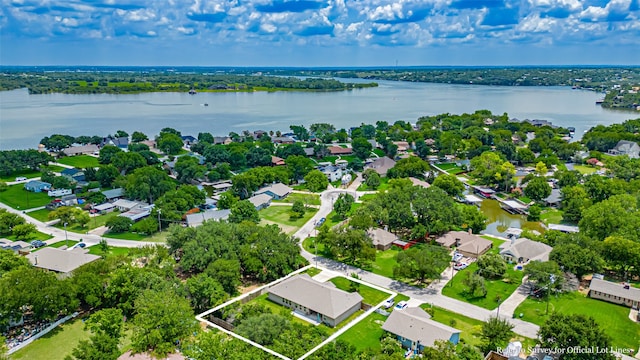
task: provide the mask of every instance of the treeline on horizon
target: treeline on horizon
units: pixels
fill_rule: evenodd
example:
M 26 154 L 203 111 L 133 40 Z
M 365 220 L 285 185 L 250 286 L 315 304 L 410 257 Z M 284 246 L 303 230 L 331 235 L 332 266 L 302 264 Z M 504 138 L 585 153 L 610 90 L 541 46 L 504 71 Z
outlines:
M 30 94 L 58 93 L 75 94 L 95 94 L 99 93 L 118 94 L 124 94 L 148 92 L 180 92 L 243 91 L 247 92 L 256 91 L 339 91 L 378 86 L 375 82 L 365 83 L 346 83 L 334 79 L 314 78 L 301 79 L 293 76 L 266 76 L 259 74 L 220 74 L 165 72 L 148 72 L 144 71 L 132 72 L 69 71 L 51 72 L 41 70 L 28 72 L 17 70 L 0 73 L 0 91 L 27 88 Z

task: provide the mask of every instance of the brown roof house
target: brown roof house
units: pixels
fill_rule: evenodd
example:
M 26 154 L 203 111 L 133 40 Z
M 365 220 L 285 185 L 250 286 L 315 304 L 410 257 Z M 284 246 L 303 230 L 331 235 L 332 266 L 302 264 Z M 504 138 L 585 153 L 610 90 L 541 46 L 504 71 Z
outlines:
M 376 159 L 364 168 L 366 169 L 373 169 L 381 176 L 386 176 L 388 170 L 394 167 L 396 163 L 396 161 L 388 157 L 384 156 Z
M 275 156 L 272 155 L 271 158 L 271 162 L 272 166 L 282 166 L 286 165 L 285 159 Z
M 468 257 L 476 258 L 485 253 L 493 246 L 492 241 L 483 238 L 475 235 L 469 232 L 457 231 L 451 231 L 436 239 L 437 244 L 450 248 L 455 246 L 458 252 Z
M 417 352 L 422 352 L 424 348 L 433 346 L 435 341 L 440 340 L 449 341 L 455 345 L 459 343 L 460 331 L 456 329 L 437 322 L 432 320 L 430 315 L 419 307 L 409 307 L 402 310 L 393 310 L 383 325 L 382 329 L 397 336 L 397 338 L 401 343 L 404 348 L 412 349 Z
M 351 148 L 345 148 L 338 146 L 329 146 L 328 149 L 331 155 L 348 155 L 353 153 L 353 149 Z
M 589 288 L 589 297 L 602 300 L 613 303 L 627 306 L 636 309 L 640 308 L 640 288 L 631 287 L 628 283 L 621 284 L 599 279 L 595 277 L 591 281 Z
M 300 274 L 285 280 L 271 287 L 268 291 L 268 299 L 283 306 L 290 308 L 296 313 L 306 317 L 313 321 L 320 323 L 324 323 L 332 327 L 337 325 L 359 310 L 360 310 L 363 298 L 360 294 L 347 292 L 336 288 L 334 284 L 330 282 L 323 283 L 315 281 L 308 274 Z
M 394 234 L 386 230 L 379 228 L 373 228 L 375 229 L 370 229 L 367 233 L 371 239 L 374 246 L 378 250 L 384 251 L 389 249 L 392 245 L 394 241 L 398 240 L 398 237 Z

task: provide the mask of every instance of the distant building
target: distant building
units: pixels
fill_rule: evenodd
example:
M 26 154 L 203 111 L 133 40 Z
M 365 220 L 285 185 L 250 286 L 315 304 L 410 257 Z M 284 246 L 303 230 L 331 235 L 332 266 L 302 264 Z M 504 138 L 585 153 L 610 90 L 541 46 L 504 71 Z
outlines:
M 29 253 L 33 247 L 31 244 L 23 241 L 12 241 L 4 239 L 0 239 L 0 249 L 9 250 L 13 251 L 18 254 L 25 255 Z
M 232 139 L 230 137 L 226 136 L 216 136 L 218 137 L 214 137 L 214 145 L 227 145 L 231 143 L 232 143 Z
M 294 190 L 288 186 L 281 183 L 276 183 L 263 188 L 262 188 L 255 192 L 255 195 L 264 194 L 269 195 L 272 199 L 276 200 L 280 200 L 285 198 Z
M 263 193 L 261 194 L 255 195 L 247 199 L 249 201 L 255 206 L 256 210 L 260 210 L 268 207 L 271 203 L 272 197 L 267 194 Z
M 134 208 L 138 208 L 143 206 L 145 205 L 136 201 L 132 201 L 124 199 L 119 199 L 121 200 L 118 200 L 113 203 L 120 211 L 125 212 L 130 210 Z
M 634 159 L 640 158 L 640 145 L 636 142 L 624 140 L 620 140 L 614 148 L 609 150 L 607 154 L 614 155 L 626 155 Z
M 101 214 L 105 214 L 113 211 L 117 208 L 116 207 L 113 203 L 106 202 L 108 203 L 106 203 L 94 206 L 93 209 L 97 211 Z
M 292 137 L 286 136 L 282 136 L 278 137 L 274 137 L 272 138 L 272 142 L 279 144 L 291 144 L 295 143 L 295 141 Z
M 364 167 L 367 169 L 373 169 L 381 176 L 386 176 L 387 171 L 395 166 L 396 161 L 388 157 L 384 156 L 376 159 L 372 162 Z
M 186 147 L 190 147 L 192 145 L 197 143 L 198 141 L 198 139 L 193 136 L 189 135 L 184 135 L 186 136 L 181 136 L 183 143 Z
M 24 188 L 28 191 L 34 192 L 38 193 L 43 191 L 47 191 L 51 188 L 51 184 L 49 183 L 37 180 L 32 180 L 26 183 L 25 182 Z
M 382 329 L 397 336 L 403 347 L 413 350 L 417 353 L 422 352 L 425 347 L 430 347 L 434 345 L 435 341 L 442 340 L 448 341 L 455 345 L 458 344 L 460 337 L 460 331 L 456 329 L 437 322 L 431 319 L 430 315 L 419 307 L 409 307 L 402 310 L 393 310 L 383 325 Z
M 99 154 L 99 148 L 97 145 L 93 144 L 89 144 L 87 145 L 73 146 L 68 148 L 64 148 L 63 153 L 65 156 L 86 155 Z
M 363 297 L 357 293 L 350 293 L 336 288 L 334 284 L 330 282 L 321 283 L 314 280 L 307 274 L 301 274 L 282 281 L 268 289 L 268 299 L 278 304 L 290 308 L 295 312 L 311 319 L 319 323 L 324 323 L 329 326 L 334 327 L 356 312 L 361 309 Z
M 286 165 L 286 163 L 284 159 L 276 156 L 271 155 L 271 165 L 274 166 L 282 166 Z
M 339 146 L 330 146 L 326 149 L 328 149 L 331 155 L 349 155 L 353 153 L 353 149 L 351 148 L 346 148 Z
M 389 249 L 398 238 L 396 235 L 386 230 L 379 228 L 373 228 L 366 233 L 371 238 L 373 246 L 378 250 L 384 251 Z
M 106 197 L 107 201 L 114 201 L 119 199 L 123 197 L 124 196 L 124 192 L 123 188 L 114 188 L 116 189 L 106 190 L 101 193 Z

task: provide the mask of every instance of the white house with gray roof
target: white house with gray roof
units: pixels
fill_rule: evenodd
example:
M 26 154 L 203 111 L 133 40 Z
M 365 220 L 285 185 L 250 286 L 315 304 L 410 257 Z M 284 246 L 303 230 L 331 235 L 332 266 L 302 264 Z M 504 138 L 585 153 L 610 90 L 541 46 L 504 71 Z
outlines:
M 635 159 L 640 158 L 640 145 L 636 142 L 624 140 L 620 140 L 614 148 L 609 150 L 607 154 L 614 155 L 626 155 L 630 158 Z
M 249 201 L 253 204 L 257 211 L 268 207 L 271 203 L 272 197 L 267 194 L 263 193 L 261 194 L 255 195 L 247 199 Z
M 192 227 L 196 227 L 202 225 L 203 222 L 211 220 L 214 221 L 219 221 L 228 219 L 230 213 L 230 209 L 221 209 L 217 210 L 210 210 L 192 214 L 188 214 L 186 217 L 187 226 Z
M 507 261 L 511 263 L 526 263 L 530 261 L 548 261 L 552 247 L 546 244 L 525 238 L 518 238 L 520 239 L 515 239 L 505 242 L 500 245 L 500 255 Z
M 412 349 L 417 352 L 422 352 L 423 348 L 433 346 L 435 341 L 440 340 L 449 341 L 455 345 L 459 343 L 460 331 L 456 329 L 437 322 L 432 320 L 430 315 L 419 307 L 409 307 L 402 310 L 393 310 L 383 325 L 382 329 L 397 336 L 397 338 L 401 343 L 404 348 Z
M 315 281 L 308 274 L 300 274 L 285 280 L 271 287 L 268 291 L 268 299 L 276 303 L 292 309 L 294 312 L 310 318 L 315 321 L 324 323 L 332 327 L 337 325 L 359 310 L 360 310 L 363 298 L 360 294 L 347 292 L 336 288 L 334 284 L 330 282 L 323 283 Z
M 589 297 L 613 303 L 627 306 L 636 309 L 640 308 L 640 288 L 635 288 L 627 283 L 621 284 L 599 279 L 595 277 L 591 280 L 589 288 Z
M 263 194 L 267 194 L 275 200 L 280 200 L 285 198 L 294 190 L 288 186 L 281 183 L 275 183 L 273 184 L 262 188 L 255 192 L 255 195 Z

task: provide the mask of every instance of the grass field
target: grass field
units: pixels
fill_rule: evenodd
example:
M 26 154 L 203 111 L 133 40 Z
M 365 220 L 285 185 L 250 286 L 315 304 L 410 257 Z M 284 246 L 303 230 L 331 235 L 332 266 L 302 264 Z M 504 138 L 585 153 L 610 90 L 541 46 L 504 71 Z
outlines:
M 24 170 L 26 171 L 21 171 L 5 176 L 0 176 L 0 181 L 11 182 L 15 181 L 16 177 L 25 177 L 29 179 L 40 177 L 42 174 L 41 170 Z M 59 172 L 65 168 L 55 165 L 42 166 L 42 171 Z
M 503 279 L 491 280 L 486 280 L 485 284 L 487 292 L 486 296 L 482 297 L 465 293 L 467 288 L 464 284 L 463 281 L 467 273 L 474 273 L 478 268 L 476 262 L 472 262 L 466 269 L 459 271 L 447 285 L 442 290 L 443 295 L 473 304 L 480 307 L 491 310 L 495 309 L 498 304 L 498 298 L 503 301 L 509 297 L 522 282 L 523 272 L 509 267 Z
M 69 225 L 67 226 L 67 230 L 69 231 L 83 234 L 90 230 L 92 230 L 101 226 L 104 226 L 107 220 L 116 216 L 120 213 L 118 211 L 114 211 L 103 215 L 92 217 L 88 224 L 87 222 L 86 227 L 82 227 L 77 224 Z M 65 228 L 59 223 L 54 226 L 61 229 Z
M 562 217 L 564 213 L 560 210 L 556 209 L 549 209 L 547 210 L 546 210 L 541 213 L 540 220 L 546 224 L 561 224 L 563 219 Z
M 347 278 L 343 277 L 336 277 L 329 280 L 337 287 L 342 290 L 349 292 L 353 292 L 355 290 L 363 297 L 363 302 L 372 305 L 376 305 L 390 296 L 388 294 L 365 285 L 354 282 Z M 356 287 L 353 290 L 352 283 Z
M 303 273 L 310 275 L 308 276 L 312 277 L 322 272 L 323 271 L 319 269 L 314 267 L 312 267 L 308 269 Z
M 596 168 L 591 166 L 574 164 L 574 169 L 584 175 L 586 175 L 594 173 L 599 169 Z
M 456 175 L 460 173 L 467 171 L 458 166 L 454 163 L 446 163 L 444 164 L 436 164 L 437 167 L 443 170 L 444 170 L 450 174 Z
M 372 265 L 372 271 L 375 273 L 386 277 L 393 278 L 393 269 L 397 264 L 396 257 L 402 250 L 396 246 L 392 246 L 389 250 L 383 251 L 376 251 L 376 259 Z
M 17 184 L 8 187 L 6 191 L 0 192 L 0 202 L 4 203 L 9 206 L 15 209 L 26 209 L 44 206 L 48 204 L 51 200 L 51 199 L 46 192 L 35 193 L 25 190 L 23 184 Z
M 71 355 L 72 350 L 76 347 L 81 340 L 86 340 L 91 336 L 89 332 L 84 330 L 84 322 L 80 319 L 75 319 L 61 325 L 41 338 L 10 356 L 11 360 L 62 360 Z
M 79 155 L 75 156 L 70 156 L 61 158 L 56 160 L 59 163 L 66 165 L 72 166 L 76 168 L 82 168 L 82 169 L 90 167 L 99 167 L 100 165 L 97 158 L 92 156 L 86 155 Z
M 549 299 L 549 313 L 556 311 L 565 314 L 581 314 L 593 317 L 600 327 L 611 338 L 612 344 L 617 347 L 630 348 L 638 350 L 640 335 L 640 324 L 632 322 L 629 318 L 629 308 L 623 306 L 589 298 L 582 294 L 577 292 L 564 294 L 557 297 L 551 296 Z M 546 312 L 547 301 L 528 298 L 515 309 L 515 314 L 523 314 L 522 320 L 540 325 L 543 324 L 547 317 Z
M 299 228 L 307 222 L 318 210 L 314 208 L 310 208 L 306 210 L 304 215 L 302 218 L 293 220 L 290 219 L 290 211 L 291 207 L 287 206 L 270 206 L 266 208 L 259 211 L 260 218 L 276 223 Z
M 385 152 L 383 150 L 379 149 L 376 148 L 375 150 L 374 148 L 372 152 L 380 157 L 382 157 L 386 156 Z
M 166 242 L 167 233 L 168 232 L 164 231 L 160 233 L 155 233 L 151 236 L 135 233 L 127 232 L 118 234 L 106 233 L 103 236 L 107 238 L 119 239 L 128 240 L 134 240 L 150 242 L 155 242 L 162 243 Z
M 455 313 L 442 308 L 434 307 L 434 314 L 432 318 L 433 320 L 448 326 L 453 327 L 461 331 L 461 339 L 464 343 L 476 346 L 480 344 L 481 341 L 480 336 L 483 322 L 479 320 L 473 319 L 460 314 Z M 424 304 L 419 307 L 424 309 L 431 308 L 430 304 Z
M 358 352 L 368 348 L 373 349 L 377 351 L 380 350 L 380 340 L 384 333 L 381 327 L 387 317 L 377 313 L 372 313 L 364 319 L 339 336 L 338 339 L 342 340 L 354 346 Z
M 271 202 L 280 203 L 289 203 L 293 204 L 294 202 L 298 200 L 302 201 L 304 205 L 320 205 L 320 196 L 316 194 L 308 194 L 294 193 L 290 193 L 285 199 L 281 200 L 274 200 Z
M 388 189 L 388 183 L 389 179 L 385 177 L 381 177 L 383 178 L 380 178 L 380 184 L 377 189 L 370 189 L 364 182 L 358 187 L 357 191 L 373 191 L 375 190 L 380 191 L 384 191 Z
M 109 248 L 108 252 L 106 255 L 107 256 L 129 255 L 130 249 L 131 248 L 114 247 L 110 246 L 107 248 Z M 96 245 L 95 245 L 88 248 L 89 250 L 89 254 L 97 255 L 101 256 L 105 255 L 101 250 L 100 246 Z
M 33 211 L 27 212 L 27 215 L 33 218 L 42 222 L 46 222 L 50 221 L 48 217 L 48 215 L 51 211 L 47 209 L 40 209 Z
M 28 240 L 24 241 L 29 242 L 36 240 L 38 240 L 45 241 L 50 239 L 54 237 L 53 236 L 37 231 L 33 233 L 32 233 Z M 18 240 L 14 235 L 10 235 L 5 237 L 9 240 L 15 241 Z

